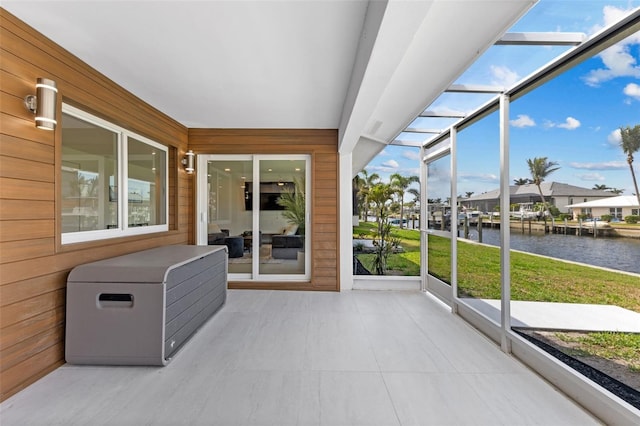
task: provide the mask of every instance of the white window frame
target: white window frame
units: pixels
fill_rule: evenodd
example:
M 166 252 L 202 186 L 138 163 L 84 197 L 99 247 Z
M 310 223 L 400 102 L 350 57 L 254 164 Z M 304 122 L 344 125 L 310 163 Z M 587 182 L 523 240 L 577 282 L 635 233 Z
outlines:
M 118 228 L 61 233 L 61 245 L 129 236 L 169 231 L 169 197 L 168 193 L 169 183 L 168 178 L 169 156 L 168 147 L 102 119 L 70 105 L 62 103 L 62 112 L 79 119 L 117 134 L 117 166 L 118 174 L 117 178 L 118 194 Z M 164 152 L 166 160 L 164 166 L 164 194 L 165 212 L 164 224 L 128 228 L 128 140 L 129 136 L 158 150 Z

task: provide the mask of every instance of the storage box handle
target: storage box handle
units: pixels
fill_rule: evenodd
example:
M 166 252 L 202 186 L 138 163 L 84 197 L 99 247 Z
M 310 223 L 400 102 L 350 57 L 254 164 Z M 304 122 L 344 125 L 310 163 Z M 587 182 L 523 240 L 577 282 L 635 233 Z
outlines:
M 113 307 L 133 307 L 133 295 L 124 293 L 100 293 L 98 299 L 98 303 L 100 308 Z

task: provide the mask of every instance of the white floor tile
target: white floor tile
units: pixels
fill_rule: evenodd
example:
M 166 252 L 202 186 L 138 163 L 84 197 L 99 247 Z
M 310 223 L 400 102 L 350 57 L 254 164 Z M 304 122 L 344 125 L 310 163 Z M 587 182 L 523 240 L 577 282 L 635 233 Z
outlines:
M 513 418 L 519 418 L 519 424 L 526 425 L 582 425 L 601 424 L 576 405 L 572 404 L 565 399 L 559 391 L 550 387 L 531 372 L 525 371 L 520 373 L 496 374 L 467 374 L 463 375 L 464 380 L 476 391 L 491 408 L 492 414 L 498 423 L 508 425 L 513 424 Z
M 307 365 L 310 370 L 353 371 L 380 371 L 378 367 L 370 341 L 367 337 L 360 315 L 353 314 L 319 315 L 314 313 L 310 319 L 307 343 Z
M 383 373 L 384 378 L 402 426 L 415 425 L 491 425 L 496 424 L 496 420 L 488 404 L 471 387 L 461 374 L 453 373 Z
M 371 343 L 376 359 L 381 371 L 407 371 L 422 372 L 455 371 L 452 365 L 442 353 L 427 337 L 411 318 L 406 315 L 390 315 L 386 314 L 376 315 L 362 315 L 366 333 Z
M 322 372 L 320 386 L 321 404 L 321 425 L 331 426 L 354 425 L 370 425 L 391 426 L 400 424 L 397 417 L 386 387 L 380 373 L 364 372 Z

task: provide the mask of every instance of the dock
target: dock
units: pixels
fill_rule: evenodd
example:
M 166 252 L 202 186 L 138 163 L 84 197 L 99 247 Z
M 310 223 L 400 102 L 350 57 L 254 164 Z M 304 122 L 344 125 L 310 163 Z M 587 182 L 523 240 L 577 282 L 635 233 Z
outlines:
M 518 230 L 524 233 L 550 233 L 568 235 L 600 237 L 614 237 L 619 236 L 616 230 L 604 222 L 571 222 L 566 221 L 562 222 L 552 220 L 548 221 L 541 221 L 530 219 L 522 220 L 510 220 L 510 227 L 513 232 Z M 477 224 L 468 225 L 469 228 L 476 227 L 500 229 L 500 221 L 492 216 L 488 217 L 482 217 Z M 460 227 L 464 230 L 464 225 Z

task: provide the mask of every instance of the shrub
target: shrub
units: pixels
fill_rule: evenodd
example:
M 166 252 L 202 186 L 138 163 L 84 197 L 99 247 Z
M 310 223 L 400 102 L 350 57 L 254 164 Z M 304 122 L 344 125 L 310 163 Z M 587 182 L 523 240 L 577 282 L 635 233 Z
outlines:
M 630 216 L 625 216 L 625 218 L 624 219 L 626 223 L 631 224 L 635 224 L 639 222 L 640 220 L 640 216 L 638 215 L 628 215 Z
M 570 214 L 565 213 L 561 213 L 558 217 L 559 220 L 564 221 L 565 219 L 570 220 L 572 220 L 572 215 Z
M 587 214 L 579 214 L 578 217 L 578 219 L 583 220 L 585 220 L 589 218 L 589 215 Z
M 606 222 L 610 222 L 613 216 L 612 215 L 604 214 L 605 215 L 601 215 L 601 220 Z

